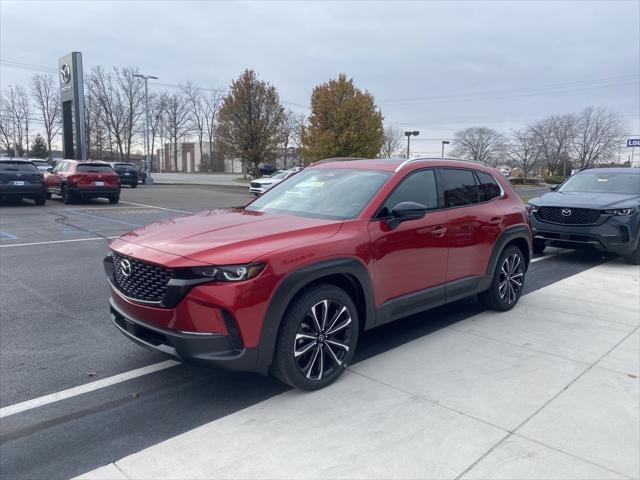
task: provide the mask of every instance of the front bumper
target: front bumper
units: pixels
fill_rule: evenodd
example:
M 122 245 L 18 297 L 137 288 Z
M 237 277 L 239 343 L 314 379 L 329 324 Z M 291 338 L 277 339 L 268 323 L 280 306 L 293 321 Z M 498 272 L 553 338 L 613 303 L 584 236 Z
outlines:
M 233 343 L 229 335 L 225 335 L 221 333 L 189 333 L 166 329 L 151 325 L 135 318 L 118 306 L 112 297 L 109 302 L 112 321 L 118 330 L 133 342 L 150 350 L 159 352 L 180 361 L 211 366 L 216 366 L 234 370 L 250 371 L 256 370 L 257 358 L 257 350 L 253 348 L 244 348 L 239 350 Z
M 556 247 L 577 249 L 582 248 L 589 248 L 621 255 L 627 255 L 634 251 L 638 245 L 640 225 L 640 217 L 638 213 L 628 216 L 611 216 L 602 223 L 595 225 L 563 225 L 544 222 L 538 219 L 534 212 L 530 217 L 534 241 L 543 241 L 548 245 Z

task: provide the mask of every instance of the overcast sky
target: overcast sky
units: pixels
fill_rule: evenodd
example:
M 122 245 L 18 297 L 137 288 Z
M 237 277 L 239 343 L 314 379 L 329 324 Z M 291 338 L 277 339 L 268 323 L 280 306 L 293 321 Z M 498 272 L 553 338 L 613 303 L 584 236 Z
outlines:
M 288 107 L 307 114 L 312 87 L 344 72 L 374 95 L 387 123 L 420 132 L 420 140 L 412 144 L 412 153 L 440 154 L 440 140 L 450 138 L 456 129 L 483 124 L 503 131 L 552 114 L 578 111 L 592 104 L 621 112 L 632 134 L 640 134 L 640 1 L 459 1 L 455 2 L 417 1 L 280 1 L 238 2 L 216 1 L 0 1 L 0 88 L 26 83 L 34 68 L 57 70 L 57 58 L 71 51 L 82 51 L 86 73 L 92 66 L 135 66 L 171 85 L 191 80 L 201 86 L 225 86 L 245 68 L 255 69 L 261 78 L 274 84 Z M 7 61 L 25 64 L 24 70 Z

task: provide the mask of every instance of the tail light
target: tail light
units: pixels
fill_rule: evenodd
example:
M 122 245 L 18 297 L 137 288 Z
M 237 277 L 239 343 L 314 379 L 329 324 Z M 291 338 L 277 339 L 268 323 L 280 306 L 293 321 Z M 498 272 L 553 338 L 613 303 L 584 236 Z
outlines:
M 79 175 L 71 175 L 67 177 L 67 184 L 72 186 L 76 184 L 76 183 L 79 179 Z

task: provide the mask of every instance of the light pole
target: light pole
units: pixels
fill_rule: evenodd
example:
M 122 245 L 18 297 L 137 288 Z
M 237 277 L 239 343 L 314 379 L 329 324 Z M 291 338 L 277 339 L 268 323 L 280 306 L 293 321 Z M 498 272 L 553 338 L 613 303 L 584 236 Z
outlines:
M 405 130 L 404 135 L 407 136 L 407 159 L 410 158 L 410 138 L 413 134 L 413 136 L 417 136 L 419 135 L 419 131 L 406 131 Z
M 447 145 L 451 142 L 445 140 L 441 142 L 442 144 L 442 152 L 441 157 L 444 158 L 444 153 L 445 145 Z
M 157 79 L 159 78 L 151 75 L 134 74 L 134 77 L 140 78 L 144 80 L 145 90 L 145 140 L 144 144 L 145 148 L 145 169 L 147 173 L 145 180 L 145 184 L 153 184 L 153 179 L 151 173 L 151 167 L 149 153 L 149 113 L 148 90 L 148 79 Z

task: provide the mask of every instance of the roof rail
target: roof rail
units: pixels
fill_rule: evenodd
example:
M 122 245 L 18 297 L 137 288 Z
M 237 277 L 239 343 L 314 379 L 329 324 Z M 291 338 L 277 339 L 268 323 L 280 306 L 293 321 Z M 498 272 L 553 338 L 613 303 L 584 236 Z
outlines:
M 336 161 L 342 161 L 363 160 L 367 160 L 367 158 L 361 157 L 337 157 L 333 158 L 329 158 L 320 160 L 313 163 L 308 166 L 310 166 L 319 165 L 325 163 Z
M 466 162 L 481 164 L 481 163 L 476 161 L 452 157 L 422 157 L 416 158 L 408 159 L 401 163 L 395 170 L 396 173 L 401 170 L 405 166 L 414 162 L 429 160 L 450 160 Z

